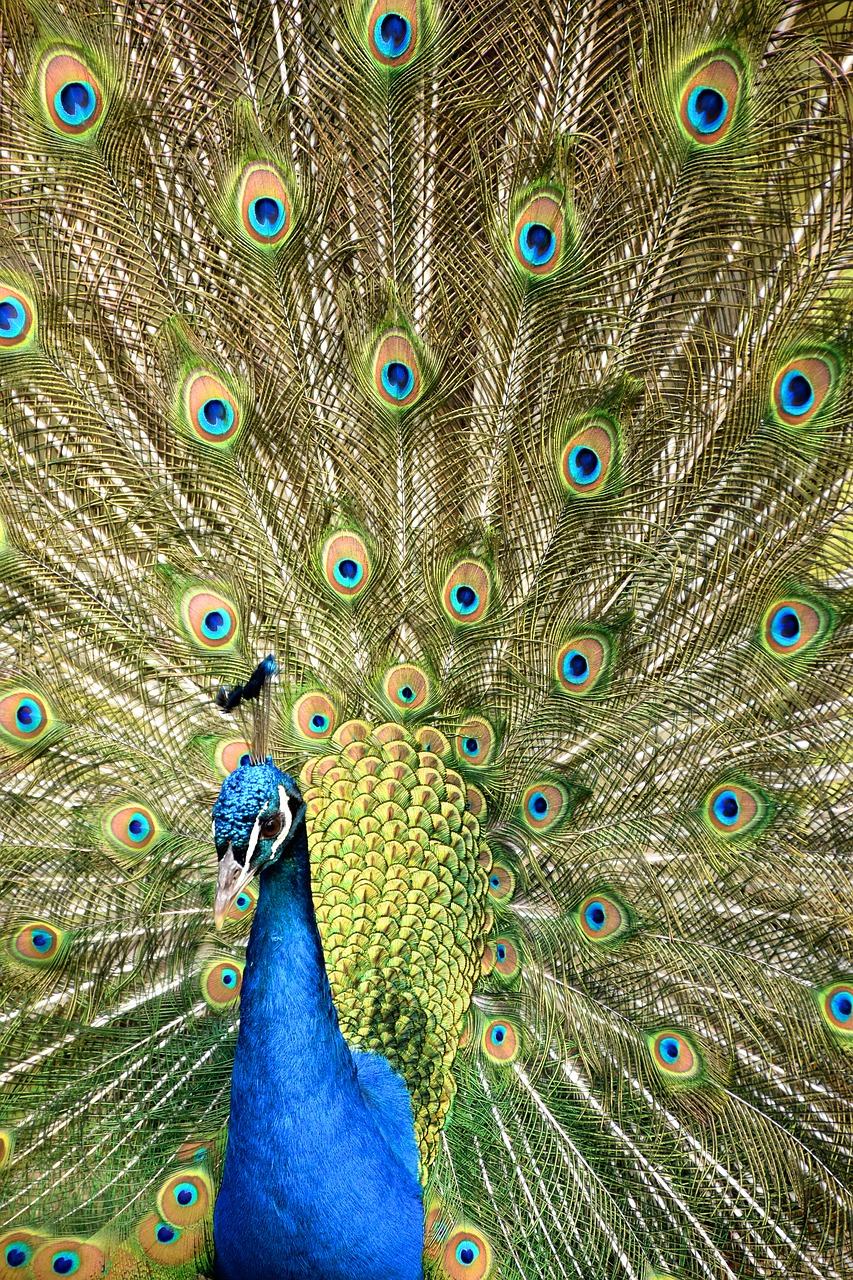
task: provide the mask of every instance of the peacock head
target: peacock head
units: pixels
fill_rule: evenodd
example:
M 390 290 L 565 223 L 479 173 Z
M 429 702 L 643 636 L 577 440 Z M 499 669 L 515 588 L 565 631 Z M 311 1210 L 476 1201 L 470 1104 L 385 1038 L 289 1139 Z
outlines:
M 250 879 L 266 867 L 291 855 L 294 837 L 304 820 L 305 805 L 295 781 L 276 767 L 270 757 L 260 763 L 244 762 L 225 780 L 213 809 L 213 830 L 219 865 L 214 912 L 216 927 L 220 928 L 230 907 Z

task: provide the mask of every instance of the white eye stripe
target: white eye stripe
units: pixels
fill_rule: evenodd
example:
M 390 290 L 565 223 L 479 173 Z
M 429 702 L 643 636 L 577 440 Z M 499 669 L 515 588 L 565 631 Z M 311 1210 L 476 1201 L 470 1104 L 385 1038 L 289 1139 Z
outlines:
M 280 812 L 284 824 L 280 833 L 273 844 L 271 851 L 276 852 L 281 846 L 289 833 L 292 823 L 292 814 L 289 805 L 287 792 L 283 786 L 279 785 Z
M 249 865 L 260 838 L 260 816 L 256 818 L 251 832 L 248 843 L 245 861 L 245 865 Z

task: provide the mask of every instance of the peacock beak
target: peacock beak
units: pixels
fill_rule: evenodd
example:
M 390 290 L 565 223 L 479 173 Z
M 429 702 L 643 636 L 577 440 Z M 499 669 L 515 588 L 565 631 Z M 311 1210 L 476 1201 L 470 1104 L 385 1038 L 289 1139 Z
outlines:
M 247 854 L 246 865 L 242 865 L 234 856 L 232 845 L 229 841 L 228 847 L 224 855 L 220 858 L 214 906 L 214 921 L 217 929 L 221 929 L 228 911 L 245 885 L 251 880 L 254 872 Z

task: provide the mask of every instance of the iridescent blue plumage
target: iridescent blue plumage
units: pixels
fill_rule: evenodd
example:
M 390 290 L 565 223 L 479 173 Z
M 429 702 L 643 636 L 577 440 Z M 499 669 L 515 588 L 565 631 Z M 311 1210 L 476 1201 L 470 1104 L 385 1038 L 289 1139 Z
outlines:
M 277 1280 L 313 1275 L 329 1280 L 418 1280 L 422 1273 L 423 1210 L 411 1106 L 405 1085 L 381 1056 L 351 1051 L 341 1035 L 325 969 L 311 892 L 309 857 L 301 797 L 293 780 L 270 761 L 242 765 L 225 781 L 214 809 L 215 839 L 220 856 L 220 889 L 227 880 L 232 899 L 257 867 L 263 868 L 241 992 L 241 1018 L 233 1074 L 228 1143 L 223 1180 L 214 1216 L 217 1280 L 243 1280 L 260 1275 Z

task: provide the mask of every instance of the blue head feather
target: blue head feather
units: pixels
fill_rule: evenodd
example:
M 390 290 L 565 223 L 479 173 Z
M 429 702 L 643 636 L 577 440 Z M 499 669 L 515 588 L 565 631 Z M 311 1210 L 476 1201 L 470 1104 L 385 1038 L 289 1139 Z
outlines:
M 257 815 L 262 812 L 273 814 L 279 811 L 280 804 L 279 787 L 282 786 L 291 798 L 301 803 L 301 795 L 293 778 L 279 769 L 269 756 L 265 761 L 258 763 L 244 763 L 228 776 L 222 786 L 213 810 L 216 848 L 220 854 L 231 844 L 235 851 L 246 850 Z

